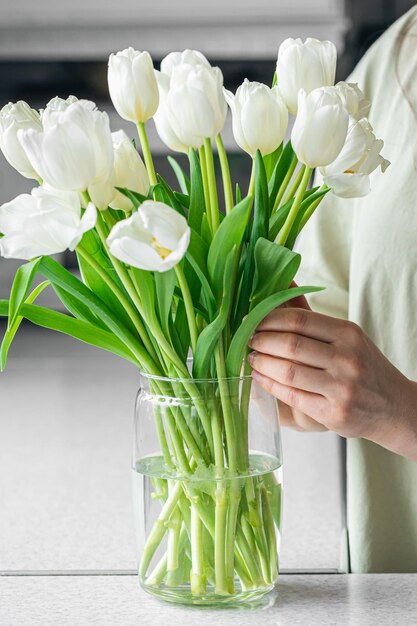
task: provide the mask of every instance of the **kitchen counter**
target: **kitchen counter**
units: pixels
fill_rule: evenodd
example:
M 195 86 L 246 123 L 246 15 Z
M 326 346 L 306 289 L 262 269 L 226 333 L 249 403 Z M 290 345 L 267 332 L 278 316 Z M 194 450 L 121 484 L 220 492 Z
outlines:
M 348 576 L 337 574 L 343 525 L 340 442 L 336 435 L 316 433 L 305 435 L 289 431 L 283 433 L 285 489 L 283 543 L 280 560 L 283 572 L 277 592 L 270 596 L 267 604 L 242 610 L 225 609 L 221 612 L 175 607 L 162 603 L 138 590 L 135 575 L 135 546 L 131 504 L 130 449 L 134 399 L 138 384 L 138 373 L 132 366 L 111 355 L 78 343 L 64 336 L 27 326 L 23 325 L 12 347 L 6 372 L 0 375 L 0 626 L 180 626 L 212 624 L 215 618 L 221 626 L 237 624 L 285 625 L 344 624 L 413 624 L 410 601 L 417 602 L 417 576 Z M 397 620 L 394 613 L 396 606 L 402 617 Z
M 102 575 L 39 575 L 5 576 L 0 579 L 0 625 L 5 626 L 192 626 L 211 626 L 214 622 L 222 626 L 349 626 L 413 626 L 417 624 L 417 574 L 334 575 L 282 575 L 277 588 L 262 605 L 217 610 L 175 606 L 162 603 L 138 589 L 135 575 Z

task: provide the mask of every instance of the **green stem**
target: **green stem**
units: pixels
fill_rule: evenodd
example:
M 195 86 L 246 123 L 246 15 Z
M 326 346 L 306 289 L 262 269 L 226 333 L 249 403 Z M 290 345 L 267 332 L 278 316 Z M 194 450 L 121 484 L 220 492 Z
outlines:
M 324 195 L 313 202 L 308 208 L 305 212 L 302 219 L 301 219 L 298 231 L 298 233 L 300 233 L 317 208 L 323 199 Z M 324 190 L 328 187 L 324 184 L 320 190 Z
M 255 162 L 255 158 L 253 158 L 252 163 L 250 180 L 248 190 L 248 197 L 249 195 L 253 196 L 255 187 L 255 175 L 256 169 Z
M 222 339 L 220 339 L 215 351 L 215 357 L 218 379 L 220 396 L 223 414 L 227 446 L 228 466 L 232 473 L 236 472 L 238 468 L 237 447 L 236 432 L 231 404 L 230 390 L 228 385 Z
M 157 519 L 154 523 L 151 531 L 146 542 L 140 565 L 139 574 L 141 579 L 144 580 L 148 569 L 154 555 L 167 529 L 167 524 L 177 504 L 182 492 L 182 484 L 179 480 L 174 486 Z
M 304 172 L 303 177 L 292 205 L 289 213 L 283 226 L 281 230 L 277 241 L 279 245 L 284 245 L 290 233 L 298 212 L 298 210 L 303 200 L 305 191 L 306 191 L 311 174 L 312 170 L 311 168 L 307 167 Z
M 105 223 L 105 215 L 101 214 L 102 223 L 98 218 L 96 225 L 96 229 L 109 257 L 109 258 L 130 298 L 142 318 L 144 318 L 142 304 L 129 275 L 123 264 L 111 254 L 106 240 L 107 235 L 104 229 Z M 156 363 L 161 367 L 157 354 L 148 335 L 145 327 L 141 320 L 138 317 L 141 330 L 140 331 L 141 338 L 148 352 Z M 119 293 L 123 295 L 123 291 Z
M 274 203 L 273 208 L 271 215 L 276 211 L 279 205 L 287 187 L 292 177 L 298 162 L 297 157 L 294 155 L 288 170 L 280 187 Z
M 207 174 L 208 185 L 210 200 L 211 220 L 213 231 L 213 235 L 219 225 L 219 217 L 218 198 L 217 193 L 215 171 L 211 140 L 207 137 L 204 141 L 204 149 L 206 158 Z
M 181 515 L 177 506 L 173 512 L 168 523 L 167 563 L 167 586 L 177 587 L 180 582 L 179 578 L 180 564 L 179 543 L 181 527 Z
M 273 518 L 270 504 L 266 488 L 262 486 L 261 496 L 262 500 L 262 504 L 263 518 L 266 537 L 268 545 L 269 565 L 269 569 L 270 579 L 272 583 L 275 581 L 278 575 L 278 552 L 277 547 L 276 532 Z
M 182 268 L 180 264 L 175 265 L 175 270 L 178 281 L 183 297 L 186 313 L 190 334 L 192 352 L 195 353 L 198 336 L 194 307 L 189 287 Z
M 205 202 L 206 212 L 208 223 L 211 231 L 213 234 L 213 227 L 211 219 L 211 214 L 210 195 L 208 182 L 207 171 L 207 163 L 205 150 L 203 145 L 199 150 L 199 154 L 200 160 L 202 177 Z
M 222 595 L 229 595 L 229 590 L 226 571 L 225 548 L 225 543 L 228 505 L 227 500 L 227 492 L 224 481 L 219 481 L 217 485 L 216 492 L 215 517 L 215 543 L 214 547 L 215 559 L 215 589 L 217 594 Z
M 216 144 L 218 152 L 220 162 L 224 192 L 226 214 L 230 212 L 233 207 L 233 192 L 231 180 L 230 171 L 227 155 L 220 133 L 216 137 Z
M 87 251 L 82 248 L 81 243 L 77 247 L 78 254 L 85 259 L 90 266 L 100 277 L 102 279 L 124 307 L 137 331 L 141 338 L 144 330 L 142 323 L 137 314 L 137 312 L 123 292 L 119 288 L 108 275 L 104 269 Z
M 283 202 L 283 204 L 285 204 L 293 197 L 297 190 L 302 180 L 306 167 L 304 163 L 300 168 L 285 196 Z
M 133 322 L 146 351 L 141 349 L 140 344 L 134 346 L 130 345 L 128 346 L 138 359 L 141 365 L 150 373 L 156 375 L 160 375 L 161 373 L 150 352 L 146 342 L 146 331 L 140 319 L 129 301 L 123 293 L 107 274 L 100 264 L 79 245 L 77 251 L 90 265 L 100 276 L 126 309 Z
M 140 141 L 143 155 L 146 167 L 151 185 L 157 185 L 157 180 L 152 157 L 150 149 L 147 135 L 144 122 L 137 123 L 138 134 Z
M 191 553 L 192 561 L 191 584 L 191 591 L 193 596 L 200 596 L 206 594 L 206 577 L 203 544 L 203 525 L 197 510 L 193 504 L 191 504 Z

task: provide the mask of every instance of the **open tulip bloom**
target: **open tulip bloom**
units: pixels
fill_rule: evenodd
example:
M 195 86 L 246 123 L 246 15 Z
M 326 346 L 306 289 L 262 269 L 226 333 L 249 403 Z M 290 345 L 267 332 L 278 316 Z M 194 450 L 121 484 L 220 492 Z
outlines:
M 0 365 L 4 370 L 8 351 L 23 318 L 114 353 L 147 374 L 175 381 L 175 391 L 189 396 L 194 409 L 193 420 L 173 409 L 160 436 L 167 470 L 184 477 L 205 471 L 207 476 L 247 476 L 250 469 L 247 424 L 250 381 L 247 343 L 262 319 L 279 305 L 319 287 L 293 287 L 301 257 L 292 250 L 299 233 L 329 192 L 348 198 L 369 193 L 372 172 L 389 164 L 380 154 L 383 142 L 376 139 L 366 116 L 370 106 L 356 84 L 334 83 L 336 54 L 332 43 L 310 40 L 289 40 L 281 45 L 274 87 L 245 81 L 235 95 L 223 90 L 223 75 L 200 52 L 189 50 L 169 54 L 156 74 L 150 54 L 129 49 L 109 57 L 109 92 L 119 115 L 137 125 L 143 160 L 125 132 L 111 133 L 107 115 L 85 100 L 55 98 L 39 113 L 22 102 L 6 105 L 0 112 L 0 146 L 8 162 L 24 175 L 39 182 L 40 187 L 0 206 L 0 254 L 26 260 L 16 273 L 9 300 L 0 300 L 0 315 L 9 317 L 0 351 Z M 161 515 L 144 546 L 140 572 L 149 585 L 167 583 L 173 578 L 163 557 L 156 572 L 148 568 L 166 532 L 170 560 L 182 550 L 191 569 L 184 575 L 193 596 L 204 596 L 208 583 L 222 596 L 234 594 L 236 581 L 246 590 L 275 580 L 277 572 L 274 526 L 280 522 L 266 514 L 267 500 L 276 488 L 255 477 L 238 497 L 225 498 L 227 487 L 196 497 L 180 486 L 162 498 Z M 172 149 L 189 155 L 187 172 L 169 157 L 179 184 L 171 188 L 155 170 L 144 124 L 153 117 L 162 140 Z M 232 185 L 227 155 L 220 134 L 230 104 L 235 140 L 252 161 L 252 175 L 247 189 Z M 214 420 L 197 380 L 217 380 L 218 410 Z M 66 312 L 50 310 L 35 304 L 36 297 L 47 287 L 54 289 Z M 75 248 L 81 280 L 49 255 Z M 231 402 L 231 387 L 243 375 L 242 401 L 237 406 Z M 308 188 L 315 167 L 319 168 L 325 184 Z M 289 112 L 296 115 L 290 140 L 285 140 Z M 222 176 L 221 190 L 216 185 L 214 146 Z M 168 529 L 173 514 L 181 530 L 181 539 Z M 38 273 L 45 281 L 33 288 L 32 283 Z

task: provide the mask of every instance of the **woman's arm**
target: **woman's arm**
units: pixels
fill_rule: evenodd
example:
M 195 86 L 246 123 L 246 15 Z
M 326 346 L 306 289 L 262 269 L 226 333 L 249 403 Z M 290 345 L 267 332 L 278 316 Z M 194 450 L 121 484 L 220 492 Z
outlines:
M 417 462 L 417 383 L 411 381 L 392 365 L 374 344 L 356 324 L 300 308 L 279 308 L 270 314 L 261 324 L 249 344 L 254 351 L 249 356 L 254 379 L 289 408 L 282 411 L 283 422 L 303 430 L 332 430 L 345 437 L 359 437 L 368 439 L 394 452 L 407 457 Z

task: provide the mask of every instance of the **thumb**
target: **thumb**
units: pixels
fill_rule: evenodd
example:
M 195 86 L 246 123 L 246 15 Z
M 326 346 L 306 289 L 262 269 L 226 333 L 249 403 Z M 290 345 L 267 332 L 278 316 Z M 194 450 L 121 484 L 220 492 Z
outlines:
M 303 295 L 299 296 L 297 296 L 283 304 L 282 306 L 286 308 L 300 308 L 308 310 L 312 310 L 308 303 L 306 297 Z M 296 288 L 298 285 L 294 282 L 296 281 L 292 281 L 290 288 Z

